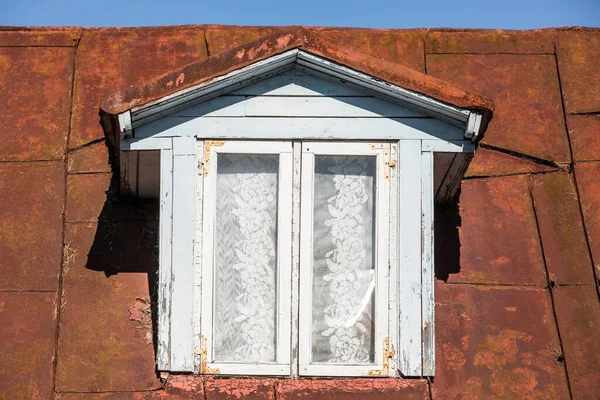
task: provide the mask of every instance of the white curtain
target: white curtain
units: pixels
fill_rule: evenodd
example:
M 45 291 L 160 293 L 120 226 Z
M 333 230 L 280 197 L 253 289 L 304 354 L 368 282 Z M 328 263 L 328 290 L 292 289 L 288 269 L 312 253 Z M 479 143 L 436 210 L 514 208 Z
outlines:
M 219 154 L 217 161 L 217 185 L 215 229 L 215 292 L 214 315 L 214 351 L 216 362 L 274 362 L 276 355 L 276 328 L 277 212 L 279 155 Z
M 367 156 L 315 156 L 313 250 L 313 280 L 312 284 L 313 298 L 312 321 L 312 363 L 362 364 L 374 362 L 374 310 L 375 262 L 374 258 L 375 238 L 375 188 L 376 158 Z

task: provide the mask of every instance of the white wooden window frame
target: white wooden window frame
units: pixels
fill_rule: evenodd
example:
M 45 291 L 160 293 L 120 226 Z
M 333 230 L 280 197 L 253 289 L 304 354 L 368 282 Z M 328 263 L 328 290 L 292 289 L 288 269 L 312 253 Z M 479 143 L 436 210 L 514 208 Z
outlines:
M 234 375 L 238 374 L 263 375 L 290 375 L 291 317 L 291 258 L 292 245 L 291 241 L 292 227 L 292 143 L 271 141 L 205 141 L 204 146 L 204 172 L 204 191 L 202 204 L 203 210 L 202 243 L 202 253 L 203 261 L 201 266 L 203 279 L 201 288 L 202 298 L 200 319 L 201 323 L 201 353 L 204 358 L 201 362 L 201 372 L 208 374 L 217 374 Z M 215 361 L 213 341 L 214 279 L 214 240 L 218 163 L 218 154 L 270 154 L 279 156 L 277 230 L 277 275 L 276 361 L 272 363 L 239 363 Z
M 202 235 L 203 209 L 196 206 L 204 201 L 202 164 L 204 140 L 228 141 L 233 139 L 256 140 L 349 141 L 390 142 L 392 159 L 397 158 L 397 168 L 390 168 L 389 297 L 388 340 L 389 376 L 433 376 L 435 369 L 434 333 L 433 261 L 433 156 L 434 152 L 474 153 L 474 141 L 482 129 L 482 112 L 459 108 L 385 82 L 298 49 L 294 49 L 140 107 L 132 109 L 118 115 L 121 151 L 161 150 L 159 286 L 157 364 L 159 370 L 202 373 L 204 358 L 200 327 L 202 296 L 203 269 L 193 267 L 203 265 Z M 365 90 L 384 100 L 411 107 L 434 118 L 427 121 L 417 118 L 391 118 L 375 120 L 368 118 L 236 118 L 181 121 L 174 123 L 167 117 L 175 112 L 284 71 L 295 66 L 316 76 L 333 77 Z M 294 244 L 299 241 L 300 200 L 292 200 L 292 233 L 291 297 L 291 338 L 298 334 L 299 252 Z M 292 194 L 294 199 L 299 199 L 301 143 L 293 142 Z M 299 349 L 292 341 L 290 355 L 290 376 L 298 377 Z
M 387 374 L 374 372 L 366 376 L 433 376 L 435 370 L 433 272 L 433 201 L 434 197 L 433 174 L 433 148 L 430 140 L 401 139 L 391 142 L 392 163 L 397 152 L 397 168 L 389 168 L 390 180 L 389 286 L 390 293 L 388 307 L 389 311 L 388 325 L 389 337 L 387 351 L 389 361 Z M 197 209 L 196 204 L 202 204 L 203 172 L 202 157 L 195 154 L 203 154 L 203 141 L 192 137 L 144 139 L 143 149 L 133 142 L 130 150 L 161 149 L 159 309 L 159 319 L 157 363 L 160 370 L 210 373 L 209 364 L 204 364 L 200 327 L 203 270 L 195 270 L 190 265 L 201 265 L 204 254 L 201 246 L 195 245 L 203 236 L 196 231 L 203 225 L 203 211 Z M 291 335 L 298 331 L 298 289 L 294 283 L 299 271 L 299 254 L 292 248 Z M 473 151 L 470 143 L 439 141 L 434 148 L 439 152 Z M 291 342 L 291 371 L 288 376 L 298 376 L 298 348 Z M 299 194 L 300 177 L 294 175 L 295 166 L 292 170 L 292 191 Z M 299 202 L 293 206 L 292 225 L 299 225 Z M 299 164 L 300 142 L 294 142 L 294 152 L 299 153 L 292 161 Z M 226 374 L 226 370 L 215 366 L 214 374 Z M 289 365 L 284 372 L 265 373 L 269 375 L 287 375 Z M 228 374 L 237 374 L 234 367 Z M 260 375 L 255 371 L 246 373 Z
M 302 309 L 299 314 L 299 374 L 311 376 L 387 376 L 389 372 L 388 291 L 389 252 L 388 240 L 390 223 L 389 214 L 389 164 L 391 147 L 391 143 L 339 142 L 302 142 L 302 153 L 301 179 L 302 185 L 300 207 L 301 211 L 300 242 L 300 295 L 299 299 Z M 376 241 L 374 307 L 375 318 L 374 331 L 374 363 L 366 365 L 347 365 L 320 363 L 313 363 L 311 359 L 312 351 L 312 306 L 313 294 L 312 290 L 313 254 L 313 226 L 315 158 L 319 155 L 367 156 L 376 157 L 375 217 L 376 221 L 375 233 Z

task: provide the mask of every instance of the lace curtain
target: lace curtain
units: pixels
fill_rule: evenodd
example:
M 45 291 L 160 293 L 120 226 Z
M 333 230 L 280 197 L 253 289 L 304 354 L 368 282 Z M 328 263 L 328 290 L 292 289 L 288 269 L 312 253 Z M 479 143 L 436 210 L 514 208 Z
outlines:
M 249 155 L 219 154 L 217 161 L 217 183 L 215 233 L 215 292 L 214 315 L 214 352 L 216 360 L 222 362 L 274 362 L 276 354 L 276 303 L 277 293 L 276 278 L 277 212 L 279 155 Z
M 312 363 L 371 364 L 374 360 L 374 311 L 375 261 L 374 257 L 375 239 L 375 184 L 376 162 L 375 157 L 361 156 L 316 156 L 314 181 L 313 272 L 312 293 L 313 298 L 312 321 Z
M 375 188 L 376 158 L 367 156 L 317 156 L 315 157 L 314 194 L 314 205 L 302 205 L 302 212 L 308 212 L 312 208 L 314 218 L 313 233 L 312 310 L 300 304 L 300 312 L 312 313 L 311 336 L 312 341 L 311 358 L 313 363 L 364 364 L 374 363 L 375 214 Z M 222 362 L 268 363 L 276 360 L 277 260 L 277 220 L 279 155 L 219 154 L 217 161 L 217 185 L 215 226 L 214 347 L 215 361 Z

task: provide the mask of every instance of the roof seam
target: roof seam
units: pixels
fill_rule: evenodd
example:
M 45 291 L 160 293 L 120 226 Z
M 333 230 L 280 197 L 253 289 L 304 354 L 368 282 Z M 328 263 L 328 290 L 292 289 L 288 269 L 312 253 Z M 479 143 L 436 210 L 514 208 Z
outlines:
M 562 355 L 562 362 L 570 400 L 574 398 L 573 397 L 566 358 L 557 315 L 553 290 L 556 286 L 556 282 L 551 279 L 543 243 L 542 235 L 539 223 L 538 215 L 535 203 L 535 197 L 532 189 L 533 181 L 531 176 L 528 183 L 528 192 L 530 199 L 536 228 L 538 236 L 538 240 L 542 257 L 546 281 L 547 282 L 546 287 L 549 293 L 551 301 L 551 306 L 556 329 L 556 332 L 560 347 L 560 358 Z M 556 360 L 560 362 L 559 358 Z
M 551 52 L 440 52 L 426 51 L 426 55 L 522 55 L 526 56 L 547 55 L 555 55 Z
M 397 63 L 368 54 L 356 49 L 327 40 L 304 28 L 295 27 L 265 36 L 253 41 L 211 56 L 158 76 L 140 84 L 115 93 L 102 101 L 102 109 L 110 114 L 115 114 L 150 103 L 236 70 L 253 64 L 293 49 L 299 49 L 351 69 L 408 90 L 456 107 L 467 109 L 493 110 L 493 102 L 486 98 Z M 206 43 L 210 51 L 210 43 L 206 39 Z M 181 84 L 181 89 L 177 90 L 177 83 Z
M 556 169 L 545 171 L 532 171 L 512 173 L 505 174 L 491 175 L 473 175 L 462 178 L 465 180 L 488 179 L 507 177 L 525 175 L 541 175 L 550 173 L 554 173 L 562 171 L 561 169 L 557 168 Z
M 538 164 L 544 165 L 561 169 L 564 169 L 556 162 L 551 160 L 547 160 L 525 154 L 486 143 L 487 142 L 480 142 L 480 147 L 496 151 L 512 156 L 526 160 Z
M 75 86 L 77 69 L 78 51 L 83 32 L 80 30 L 80 34 L 76 41 L 72 57 L 73 57 L 72 68 L 70 94 L 69 115 L 68 126 L 66 134 L 64 146 L 63 203 L 61 227 L 61 249 L 60 264 L 58 276 L 58 286 L 56 291 L 54 308 L 54 317 L 56 324 L 54 342 L 54 350 L 52 364 L 52 393 L 56 394 L 57 382 L 58 360 L 59 351 L 58 351 L 60 340 L 60 327 L 64 302 L 63 304 L 64 284 L 64 276 L 66 229 L 66 219 L 68 188 L 68 173 L 69 147 L 71 130 L 73 126 L 73 111 L 75 104 Z
M 588 252 L 588 255 L 590 262 L 596 286 L 596 291 L 599 301 L 600 299 L 600 278 L 596 269 L 596 264 L 592 250 L 588 233 L 587 225 L 581 201 L 581 195 L 575 170 L 572 175 L 577 198 L 577 202 L 579 207 L 579 215 L 581 219 Z M 560 96 L 563 115 L 563 123 L 566 134 L 569 147 L 572 168 L 575 164 L 575 160 L 571 140 L 571 136 L 568 127 L 566 110 L 559 64 L 556 48 L 556 39 L 554 40 L 555 52 L 554 57 L 558 82 L 559 96 Z
M 73 45 L 22 45 L 0 45 L 0 48 L 74 48 L 77 46 Z

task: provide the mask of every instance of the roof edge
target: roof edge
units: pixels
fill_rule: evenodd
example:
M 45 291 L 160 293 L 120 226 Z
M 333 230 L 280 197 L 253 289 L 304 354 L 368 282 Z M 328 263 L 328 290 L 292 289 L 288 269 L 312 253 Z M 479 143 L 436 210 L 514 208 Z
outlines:
M 304 41 L 302 28 L 295 27 L 286 32 L 279 32 L 256 40 L 246 44 L 208 57 L 175 70 L 170 71 L 146 81 L 115 92 L 102 100 L 100 107 L 105 112 L 115 115 L 135 107 L 138 107 L 202 83 L 273 56 L 295 48 L 301 47 Z
M 108 114 L 117 115 L 133 108 L 139 108 L 163 98 L 266 59 L 296 48 L 329 60 L 375 78 L 460 108 L 479 111 L 484 114 L 490 114 L 494 109 L 494 104 L 491 100 L 438 79 L 398 64 L 375 57 L 348 46 L 341 46 L 337 43 L 319 37 L 318 32 L 299 27 L 272 34 L 243 45 L 209 57 L 156 77 L 137 85 L 131 86 L 110 95 L 101 102 L 101 109 Z

